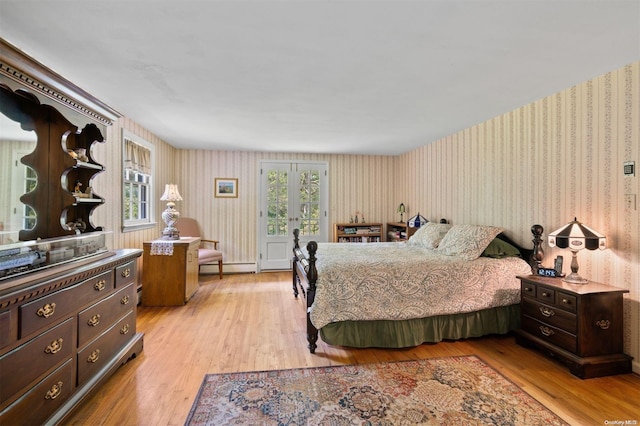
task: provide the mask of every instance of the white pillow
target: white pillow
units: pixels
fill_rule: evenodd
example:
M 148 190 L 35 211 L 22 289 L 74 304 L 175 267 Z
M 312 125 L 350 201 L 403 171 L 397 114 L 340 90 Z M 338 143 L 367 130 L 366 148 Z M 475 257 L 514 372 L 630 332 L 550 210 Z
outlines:
M 473 260 L 479 257 L 492 240 L 504 230 L 502 228 L 491 226 L 469 225 L 454 225 L 446 234 L 438 246 L 437 251 L 443 254 L 453 256 L 457 256 L 465 260 Z
M 426 248 L 432 249 L 436 248 L 452 225 L 448 224 L 443 224 L 431 222 L 428 222 L 422 226 L 409 238 L 408 243 L 409 244 L 422 246 Z

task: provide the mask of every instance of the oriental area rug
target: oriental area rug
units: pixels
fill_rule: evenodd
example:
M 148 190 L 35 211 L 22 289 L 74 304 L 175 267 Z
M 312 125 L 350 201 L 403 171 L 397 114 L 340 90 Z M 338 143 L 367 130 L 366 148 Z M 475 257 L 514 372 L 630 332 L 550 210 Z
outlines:
M 566 423 L 499 373 L 475 356 L 463 356 L 423 360 L 268 371 L 206 375 L 186 422 L 188 426 L 205 425 L 369 425 L 524 425 L 566 425 Z

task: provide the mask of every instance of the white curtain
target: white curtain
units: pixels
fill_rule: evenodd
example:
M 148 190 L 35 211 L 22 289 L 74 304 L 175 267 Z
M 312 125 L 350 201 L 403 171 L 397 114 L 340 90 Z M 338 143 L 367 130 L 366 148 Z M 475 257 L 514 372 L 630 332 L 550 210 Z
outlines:
M 130 140 L 126 139 L 124 140 L 125 146 L 125 161 L 124 163 L 125 167 L 141 173 L 147 174 L 151 174 L 151 151 Z

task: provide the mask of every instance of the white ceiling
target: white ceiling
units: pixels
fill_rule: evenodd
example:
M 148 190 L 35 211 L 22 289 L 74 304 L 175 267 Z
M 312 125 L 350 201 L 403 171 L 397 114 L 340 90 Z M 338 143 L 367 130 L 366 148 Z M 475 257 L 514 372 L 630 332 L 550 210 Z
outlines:
M 402 1 L 329 0 L 197 1 L 0 0 L 0 36 L 172 145 L 178 148 L 291 152 L 393 154 L 402 153 L 640 59 L 640 0 L 446 0 Z

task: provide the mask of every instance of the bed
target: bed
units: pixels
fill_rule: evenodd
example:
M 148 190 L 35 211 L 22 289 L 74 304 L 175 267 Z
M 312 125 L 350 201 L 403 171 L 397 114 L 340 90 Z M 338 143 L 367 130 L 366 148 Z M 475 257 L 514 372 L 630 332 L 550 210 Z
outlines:
M 316 353 L 318 335 L 325 342 L 333 346 L 396 348 L 409 347 L 446 340 L 455 340 L 492 334 L 504 334 L 520 327 L 520 284 L 515 276 L 531 274 L 541 251 L 541 228 L 532 227 L 534 247 L 526 250 L 507 237 L 501 228 L 488 226 L 438 224 L 429 222 L 416 232 L 406 243 L 388 242 L 357 244 L 308 242 L 304 248 L 299 246 L 299 230 L 294 230 L 293 291 L 296 298 L 301 294 L 306 300 L 307 341 L 310 352 Z

